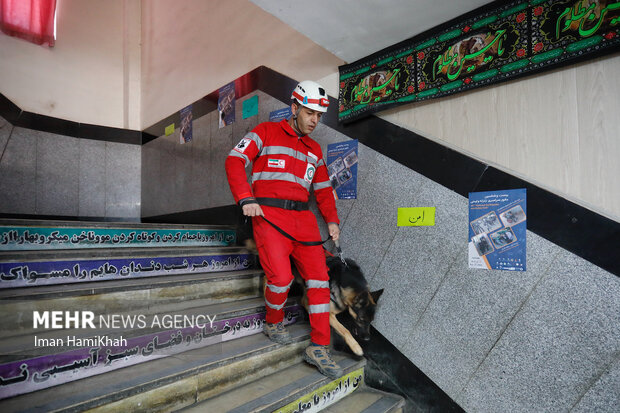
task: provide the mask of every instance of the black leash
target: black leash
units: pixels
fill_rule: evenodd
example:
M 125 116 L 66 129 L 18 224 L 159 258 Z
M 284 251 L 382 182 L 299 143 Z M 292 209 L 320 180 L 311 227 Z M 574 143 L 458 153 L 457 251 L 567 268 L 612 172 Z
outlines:
M 348 265 L 343 255 L 342 249 L 341 249 L 339 244 L 339 240 L 335 240 L 334 242 L 336 250 L 340 259 L 345 267 L 348 267 Z
M 260 205 L 276 207 L 288 210 L 302 211 L 309 210 L 309 204 L 306 202 L 274 198 L 258 197 L 253 200 Z M 269 220 L 264 215 L 260 216 L 277 231 L 288 239 L 306 246 L 317 246 L 322 245 L 331 239 L 331 236 L 322 241 L 300 241 L 296 239 L 281 228 Z M 334 241 L 341 260 L 346 267 L 346 263 L 343 257 L 338 241 Z
M 270 221 L 269 221 L 264 215 L 260 217 L 263 219 L 273 227 L 284 236 L 289 239 L 293 241 L 297 242 L 303 245 L 310 246 L 316 246 L 321 245 L 330 240 L 332 236 L 330 236 L 326 239 L 323 241 L 299 241 L 282 229 L 275 224 Z
M 310 246 L 316 246 L 321 245 L 325 243 L 331 239 L 331 236 L 328 236 L 328 238 L 322 241 L 300 241 L 296 239 L 278 226 L 270 221 L 264 216 L 259 216 L 263 219 L 280 233 L 287 238 L 295 242 L 297 242 L 303 245 Z M 345 267 L 349 267 L 343 255 L 343 253 L 338 240 L 335 240 L 334 243 L 336 250 L 341 261 Z

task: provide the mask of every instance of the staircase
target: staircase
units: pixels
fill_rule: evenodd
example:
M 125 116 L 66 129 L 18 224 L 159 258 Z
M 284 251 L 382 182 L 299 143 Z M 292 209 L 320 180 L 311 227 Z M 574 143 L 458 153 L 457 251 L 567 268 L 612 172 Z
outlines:
M 336 358 L 345 371 L 342 378 L 331 381 L 301 360 L 302 351 L 309 343 L 309 327 L 304 319 L 304 311 L 295 297 L 290 297 L 285 308 L 285 321 L 294 339 L 294 343 L 284 346 L 273 343 L 263 335 L 264 309 L 261 285 L 262 273 L 254 264 L 254 256 L 236 245 L 235 227 L 182 225 L 1 220 L 0 225 L 0 400 L 0 412 L 121 412 L 148 411 L 225 412 L 290 412 L 313 411 L 348 412 L 402 412 L 403 398 L 364 386 L 365 360 L 337 353 Z

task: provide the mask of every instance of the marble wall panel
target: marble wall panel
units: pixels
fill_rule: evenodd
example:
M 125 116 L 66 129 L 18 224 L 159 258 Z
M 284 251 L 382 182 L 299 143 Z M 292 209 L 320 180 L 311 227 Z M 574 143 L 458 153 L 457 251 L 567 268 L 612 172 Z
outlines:
M 235 202 L 230 191 L 225 171 L 225 160 L 231 150 L 242 138 L 244 134 L 240 128 L 236 128 L 234 123 L 220 129 L 217 122 L 211 122 L 211 150 L 209 154 L 209 161 L 210 169 L 209 178 L 210 198 L 207 207 L 215 207 L 234 204 Z M 238 107 L 236 116 L 239 120 L 241 114 Z M 247 123 L 246 128 L 249 126 L 249 122 L 244 122 Z M 236 105 L 239 106 L 239 101 Z
M 562 251 L 549 261 L 549 271 L 531 293 L 462 393 L 458 397 L 465 408 L 491 412 L 509 408 L 514 412 L 544 411 L 549 412 L 569 411 L 589 393 L 590 403 L 605 406 L 599 411 L 612 411 L 613 406 L 618 400 L 618 388 L 612 389 L 609 384 L 617 382 L 617 373 L 609 366 L 617 362 L 620 351 L 620 324 L 617 319 L 620 312 L 620 279 L 568 252 Z M 494 296 L 504 291 L 495 288 Z
M 80 158 L 78 215 L 82 217 L 104 217 L 106 209 L 106 175 L 105 171 L 106 167 L 106 143 L 103 141 L 84 139 L 79 139 L 79 160 Z
M 398 342 L 397 346 L 440 387 L 454 398 L 458 395 L 502 334 L 505 328 L 525 301 L 538 281 L 550 269 L 549 255 L 554 255 L 554 246 L 545 240 L 530 234 L 528 238 L 528 250 L 538 250 L 544 254 L 528 257 L 528 271 L 522 273 L 469 269 L 466 246 L 460 249 L 454 262 L 449 268 L 417 322 L 408 328 L 405 323 L 400 323 L 400 332 L 406 339 L 394 337 L 394 330 L 387 329 L 385 333 Z M 428 282 L 421 278 L 422 286 L 429 293 Z M 415 296 L 417 289 L 415 285 L 409 289 L 411 297 Z
M 137 145 L 133 145 L 109 142 L 106 142 L 106 217 L 111 218 L 140 218 L 141 176 L 141 147 Z
M 9 138 L 12 132 L 13 128 L 12 124 L 7 121 L 7 120 L 0 116 L 0 158 L 3 153 Z
M 610 366 L 596 381 L 587 391 L 572 410 L 572 412 L 579 413 L 599 412 L 600 413 L 614 413 L 620 410 L 620 382 L 620 358 L 617 358 Z
M 27 129 L 15 127 L 5 146 L 0 165 L 0 209 L 2 213 L 17 214 L 36 214 L 36 198 L 37 136 Z
M 211 140 L 211 128 L 210 124 L 215 118 L 214 111 L 210 113 L 194 120 L 194 140 L 189 144 L 192 148 L 190 163 L 190 176 L 188 177 L 187 192 L 184 197 L 186 210 L 195 210 L 205 208 L 209 201 L 211 194 L 209 184 L 209 175 L 211 167 L 209 163 L 210 158 Z
M 37 138 L 36 213 L 44 215 L 59 215 L 74 216 L 78 215 L 78 196 L 80 164 L 80 156 L 79 139 L 45 132 L 31 131 Z
M 397 213 L 397 208 L 412 205 L 423 182 L 423 177 L 415 172 L 360 144 L 359 163 L 364 166 L 358 169 L 358 198 L 352 206 L 351 212 L 347 216 L 346 221 L 342 226 L 343 236 L 341 244 L 348 257 L 355 259 L 361 265 L 369 279 L 373 278 L 384 256 L 390 248 L 398 230 L 396 223 Z

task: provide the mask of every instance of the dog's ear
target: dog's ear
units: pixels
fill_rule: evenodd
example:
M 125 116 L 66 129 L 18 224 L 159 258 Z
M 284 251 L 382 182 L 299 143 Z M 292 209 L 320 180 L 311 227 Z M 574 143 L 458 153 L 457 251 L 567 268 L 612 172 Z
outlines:
M 375 303 L 377 303 L 378 300 L 384 291 L 384 289 L 381 289 L 370 293 L 372 298 Z

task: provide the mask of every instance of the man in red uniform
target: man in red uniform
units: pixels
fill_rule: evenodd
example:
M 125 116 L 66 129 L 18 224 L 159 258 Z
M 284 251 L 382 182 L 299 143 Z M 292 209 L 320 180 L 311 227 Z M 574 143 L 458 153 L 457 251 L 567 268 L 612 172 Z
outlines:
M 329 279 L 323 250 L 320 245 L 308 246 L 300 243 L 320 240 L 320 233 L 315 216 L 308 208 L 309 190 L 313 188 L 320 213 L 327 224 L 329 233 L 333 240 L 337 240 L 340 232 L 334 196 L 320 146 L 308 136 L 316 127 L 322 114 L 328 109 L 329 101 L 324 89 L 313 81 L 303 81 L 296 86 L 291 97 L 292 118 L 278 122 L 267 122 L 259 124 L 240 141 L 230 153 L 225 164 L 229 184 L 235 200 L 242 208 L 244 215 L 253 217 L 253 228 L 260 261 L 266 276 L 265 300 L 266 304 L 266 321 L 263 332 L 272 340 L 282 344 L 291 343 L 291 338 L 283 324 L 283 310 L 293 278 L 291 271 L 290 258 L 294 260 L 296 266 L 306 283 L 311 331 L 311 345 L 304 351 L 304 360 L 316 366 L 322 374 L 332 378 L 340 377 L 343 372 L 333 360 L 329 351 L 330 335 L 329 317 L 330 305 Z M 251 186 L 247 181 L 245 169 L 252 162 Z M 290 235 L 294 241 L 286 237 L 270 224 L 263 217 Z

